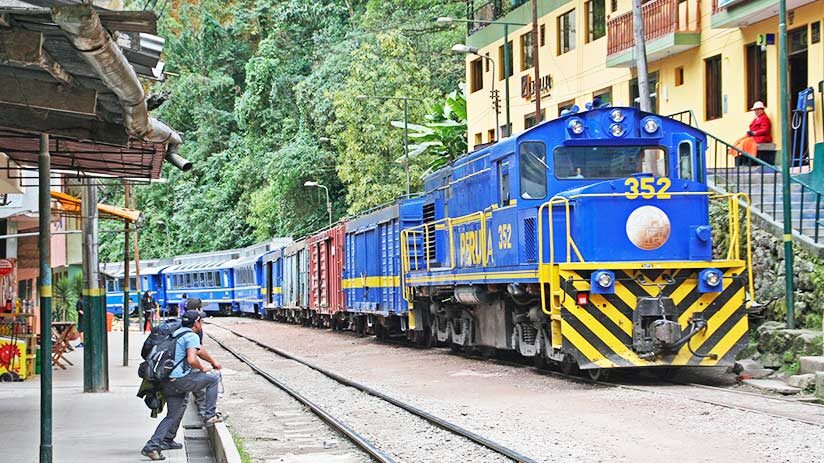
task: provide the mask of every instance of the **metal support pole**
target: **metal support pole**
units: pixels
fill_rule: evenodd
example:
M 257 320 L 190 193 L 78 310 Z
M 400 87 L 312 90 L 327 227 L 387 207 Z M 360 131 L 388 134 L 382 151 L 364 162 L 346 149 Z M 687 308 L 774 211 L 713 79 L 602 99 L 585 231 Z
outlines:
M 83 264 L 84 284 L 83 297 L 86 304 L 85 328 L 84 326 L 85 338 L 83 353 L 84 359 L 84 392 L 108 392 L 108 359 L 105 298 L 105 292 L 100 285 L 100 280 L 98 254 L 98 233 L 97 184 L 95 179 L 87 179 L 83 192 L 81 204 L 81 209 L 83 236 Z
M 503 24 L 504 30 L 504 66 L 503 64 L 505 79 L 505 99 L 506 127 L 506 133 L 507 137 L 511 136 L 511 126 L 510 103 L 510 91 L 509 78 L 511 73 L 510 62 L 510 49 L 508 43 L 508 24 Z
M 541 122 L 543 119 L 541 115 L 541 102 L 540 79 L 539 56 L 539 37 L 537 0 L 532 0 L 532 40 L 534 69 L 534 81 L 535 103 L 536 113 L 535 111 L 536 124 Z
M 123 366 L 128 366 L 129 346 L 130 300 L 130 272 L 129 266 L 130 224 L 127 219 L 124 223 L 124 253 L 123 257 L 124 261 L 123 306 Z M 128 181 L 124 180 L 124 192 L 125 206 L 128 207 L 130 203 L 130 187 Z
M 649 88 L 647 59 L 644 38 L 644 27 L 641 0 L 633 0 L 632 7 L 634 37 L 637 71 L 638 87 L 640 102 L 640 110 L 647 112 L 652 112 L 652 107 Z
M 50 169 L 49 136 L 41 133 L 40 137 L 39 168 L 39 238 L 38 242 L 39 248 L 40 283 L 39 293 L 40 299 L 40 345 L 41 351 L 40 360 L 41 364 L 40 399 L 40 445 L 39 449 L 40 463 L 51 463 L 53 455 L 52 438 L 52 338 L 52 277 L 50 257 L 51 234 Z
M 790 106 L 788 84 L 788 38 L 786 20 L 786 0 L 779 0 L 779 92 L 780 96 L 779 117 L 781 124 L 782 165 L 783 215 L 783 233 L 785 268 L 785 299 L 787 324 L 788 328 L 795 328 L 794 305 L 794 295 L 793 266 L 794 260 L 792 238 L 792 221 L 790 173 L 790 151 L 791 147 L 790 140 L 788 113 Z
M 148 288 L 142 288 L 140 269 L 139 244 L 139 230 L 136 226 L 133 233 L 134 237 L 133 245 L 135 247 L 133 252 L 134 256 L 136 279 L 136 292 L 138 299 L 138 325 L 142 333 L 146 321 L 143 318 L 143 313 L 141 305 L 142 295 L 143 290 L 148 291 Z M 134 202 L 134 195 L 133 198 L 133 204 Z
M 409 144 L 408 135 L 408 99 L 403 97 L 404 109 L 404 153 L 405 159 L 406 181 L 406 192 L 407 198 L 410 194 L 410 178 L 409 151 L 408 142 Z M 330 226 L 331 224 L 331 208 L 330 210 Z

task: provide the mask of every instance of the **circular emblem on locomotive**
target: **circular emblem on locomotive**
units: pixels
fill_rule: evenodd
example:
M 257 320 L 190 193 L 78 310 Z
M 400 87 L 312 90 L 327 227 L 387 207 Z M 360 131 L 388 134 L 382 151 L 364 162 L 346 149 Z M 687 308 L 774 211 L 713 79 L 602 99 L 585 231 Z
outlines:
M 630 241 L 639 248 L 645 250 L 654 250 L 659 248 L 667 242 L 671 232 L 671 226 L 670 221 L 666 213 L 658 207 L 646 205 L 634 210 L 629 216 L 626 223 L 626 233 Z

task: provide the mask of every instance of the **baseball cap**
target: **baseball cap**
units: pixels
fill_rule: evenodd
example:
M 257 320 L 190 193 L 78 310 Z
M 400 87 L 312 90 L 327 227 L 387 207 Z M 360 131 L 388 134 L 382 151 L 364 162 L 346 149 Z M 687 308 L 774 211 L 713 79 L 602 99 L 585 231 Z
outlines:
M 191 328 L 194 324 L 194 323 L 202 318 L 200 313 L 196 310 L 188 310 L 184 312 L 181 318 L 181 322 L 183 327 Z

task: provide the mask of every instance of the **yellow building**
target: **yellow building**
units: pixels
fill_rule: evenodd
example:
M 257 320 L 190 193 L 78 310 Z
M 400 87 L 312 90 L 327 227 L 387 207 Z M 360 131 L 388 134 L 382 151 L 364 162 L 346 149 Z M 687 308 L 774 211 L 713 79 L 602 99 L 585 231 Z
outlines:
M 778 122 L 778 39 L 777 0 L 652 0 L 644 3 L 645 34 L 654 107 L 657 113 L 666 115 L 687 110 L 694 112 L 699 127 L 731 143 L 744 135 L 753 116 L 749 109 L 754 101 L 762 100 L 773 123 L 773 139 L 780 148 L 780 126 Z M 539 64 L 543 119 L 556 118 L 561 110 L 574 104 L 582 108 L 597 95 L 614 105 L 630 105 L 637 99 L 631 8 L 631 0 L 539 0 Z M 821 38 L 824 0 L 788 0 L 790 106 L 795 107 L 798 90 L 808 87 L 815 88 L 815 111 L 809 121 L 809 144 L 824 141 L 820 86 L 824 76 L 824 43 Z M 467 55 L 468 140 L 470 147 L 495 140 L 495 117 L 490 92 L 493 81 L 501 97 L 500 123 L 506 136 L 504 94 L 503 26 L 475 24 L 470 26 L 467 42 L 495 62 L 493 66 L 477 56 Z M 525 26 L 509 26 L 508 38 L 511 48 L 510 107 L 511 133 L 518 133 L 536 122 L 532 80 L 533 73 L 531 10 L 530 0 L 499 0 L 491 2 L 467 2 L 473 19 L 529 24 Z M 759 38 L 769 44 L 760 45 Z

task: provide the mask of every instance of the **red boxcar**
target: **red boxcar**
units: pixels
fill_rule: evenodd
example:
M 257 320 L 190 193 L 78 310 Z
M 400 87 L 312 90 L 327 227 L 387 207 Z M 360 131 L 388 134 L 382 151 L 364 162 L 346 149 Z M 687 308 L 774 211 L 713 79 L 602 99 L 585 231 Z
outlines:
M 308 241 L 309 253 L 309 307 L 312 312 L 312 323 L 316 326 L 326 327 L 331 325 L 331 319 L 337 313 L 345 310 L 345 299 L 342 283 L 344 259 L 345 224 L 339 224 L 330 229 L 322 231 L 310 237 Z

